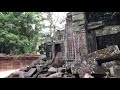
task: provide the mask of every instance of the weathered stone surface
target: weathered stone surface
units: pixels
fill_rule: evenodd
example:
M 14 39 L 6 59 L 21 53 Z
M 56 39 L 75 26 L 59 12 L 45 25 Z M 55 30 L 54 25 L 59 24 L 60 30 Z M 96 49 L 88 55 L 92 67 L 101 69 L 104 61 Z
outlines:
M 94 78 L 94 77 L 87 73 L 86 73 L 83 78 Z
M 120 78 L 120 65 L 114 65 L 116 66 L 112 66 L 110 69 L 111 76 L 113 76 L 117 78 Z
M 52 67 L 58 68 L 63 66 L 65 63 L 65 61 L 61 59 L 57 59 L 53 61 L 55 62 L 52 63 Z
M 73 31 L 77 31 L 81 32 L 82 30 L 80 29 L 85 29 L 85 25 L 84 27 L 85 22 L 84 19 L 83 21 L 79 21 L 75 22 L 72 24 L 73 30 Z
M 116 65 L 115 62 L 116 61 L 112 61 L 103 63 L 102 62 L 102 66 L 107 67 L 105 68 L 109 68 Z
M 25 77 L 30 77 L 35 73 L 37 69 L 35 68 L 31 68 L 25 75 Z
M 71 12 L 72 15 L 84 14 L 84 12 Z
M 8 78 L 24 78 L 25 72 L 23 71 L 15 71 L 15 72 L 9 75 Z
M 115 25 L 113 26 L 105 26 L 104 28 L 96 30 L 95 33 L 96 31 L 96 36 L 101 36 L 106 35 L 115 34 L 119 32 L 120 32 L 120 25 Z
M 44 55 L 40 55 L 40 59 L 42 59 L 46 58 L 46 55 L 42 54 Z
M 27 73 L 20 73 L 19 76 L 19 78 L 25 78 L 25 74 Z
M 70 11 L 68 14 L 67 12 L 67 17 L 71 16 L 72 14 Z
M 63 74 L 64 73 L 57 72 L 59 73 L 56 73 L 52 74 L 45 78 L 61 78 Z
M 94 73 L 93 71 L 92 74 L 99 74 L 105 76 L 107 75 L 105 74 L 109 71 L 107 69 L 101 66 L 95 66 L 97 67 L 93 68 Z
M 31 68 L 35 68 L 37 66 L 35 65 L 31 64 L 33 65 L 27 66 L 27 70 L 28 72 Z
M 18 73 L 17 75 L 12 73 L 13 74 L 11 74 L 5 78 L 19 78 L 19 77 Z
M 47 76 L 47 74 L 40 74 L 40 76 L 39 74 L 37 78 L 46 78 Z
M 115 76 L 114 71 L 114 66 L 112 66 L 109 68 L 110 72 L 110 76 Z
M 120 65 L 120 59 L 116 60 L 115 59 L 115 63 L 116 65 Z
M 74 26 L 73 29 L 73 31 L 79 31 L 80 33 L 80 30 L 78 26 Z
M 110 61 L 113 61 L 116 62 L 116 64 L 119 64 L 120 61 L 120 54 L 117 54 L 113 56 L 110 56 L 102 59 L 97 59 L 97 61 L 98 63 L 105 63 L 105 62 L 110 62 Z M 119 62 L 118 61 L 119 60 Z M 115 60 L 115 61 L 114 60 Z M 117 61 L 116 61 L 117 60 Z
M 22 73 L 24 73 L 24 71 L 16 71 L 12 74 L 17 74 L 15 75 L 19 74 L 18 75 Z
M 45 64 L 46 65 L 51 65 L 53 61 L 54 60 L 47 60 Z
M 73 65 L 73 67 L 71 67 L 72 74 L 73 72 L 74 74 L 77 73 L 81 76 L 79 77 L 84 77 L 85 73 L 94 74 L 92 73 L 96 74 L 94 73 L 99 74 L 101 74 L 103 72 L 101 71 L 98 68 L 98 62 L 95 60 L 111 57 L 109 56 L 113 56 L 119 53 L 119 49 L 118 46 L 114 45 L 115 46 L 111 46 L 107 48 L 99 50 L 84 56 L 85 57 L 82 57 L 81 61 L 82 59 L 82 61 Z M 101 70 L 105 70 L 103 69 L 101 69 Z M 96 70 L 99 70 L 99 71 L 98 71 Z
M 42 72 L 43 71 L 43 67 L 45 66 L 42 65 L 36 65 L 37 72 Z
M 79 53 L 80 51 L 80 56 L 82 56 L 86 54 L 88 54 L 87 46 L 87 42 L 85 30 L 85 26 L 79 26 L 80 30 L 79 41 L 78 45 L 79 43 L 80 47 L 79 45 L 80 50 Z
M 65 73 L 66 68 L 61 67 L 57 69 L 57 72 L 60 72 Z
M 72 16 L 73 14 L 72 18 L 73 22 L 81 20 L 82 20 L 86 19 L 83 17 L 85 17 L 83 12 L 74 13 L 73 11 Z
M 100 58 L 100 60 L 114 56 L 120 53 L 119 49 L 117 45 L 112 45 L 114 46 L 109 46 L 109 47 L 104 49 L 98 50 L 85 56 L 85 59 L 94 60 L 98 60 L 98 62 Z
M 37 72 L 37 73 L 33 75 L 33 78 L 37 78 L 40 73 L 41 72 Z
M 56 73 L 57 72 L 57 68 L 51 67 L 48 69 L 49 74 L 50 73 Z
M 85 23 L 85 21 L 83 20 L 75 22 L 71 25 L 74 27 L 79 27 L 80 25 L 84 25 Z
M 107 62 L 102 64 L 102 66 L 107 67 L 105 68 L 109 69 L 110 75 L 110 77 L 114 77 L 119 78 L 120 74 L 119 70 L 120 72 L 120 64 L 119 63 L 120 61 L 110 61 L 112 62 Z
M 104 25 L 102 21 L 98 21 L 96 22 L 92 22 L 87 24 L 87 28 L 90 30 L 100 28 L 101 26 L 101 29 Z
M 71 68 L 73 70 L 71 70 L 73 74 L 77 74 L 77 72 L 82 79 L 86 73 L 93 74 L 91 73 L 95 73 L 94 68 L 96 68 L 97 64 L 97 62 L 93 61 L 91 61 L 87 60 L 89 61 L 84 61 L 83 63 L 83 61 L 80 63 L 75 64 L 75 66 Z
M 73 74 L 65 73 L 62 78 L 75 78 L 75 76 Z
M 47 37 L 45 40 L 45 42 L 52 42 L 52 37 Z

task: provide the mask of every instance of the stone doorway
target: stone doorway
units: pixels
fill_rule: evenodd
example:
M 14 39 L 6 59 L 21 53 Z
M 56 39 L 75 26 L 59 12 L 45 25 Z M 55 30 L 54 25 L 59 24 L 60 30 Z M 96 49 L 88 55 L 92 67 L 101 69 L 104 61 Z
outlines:
M 107 47 L 111 45 L 118 45 L 119 49 L 120 47 L 120 33 L 115 34 L 107 35 L 102 36 L 98 36 L 96 37 L 97 45 L 97 49 L 99 50 Z

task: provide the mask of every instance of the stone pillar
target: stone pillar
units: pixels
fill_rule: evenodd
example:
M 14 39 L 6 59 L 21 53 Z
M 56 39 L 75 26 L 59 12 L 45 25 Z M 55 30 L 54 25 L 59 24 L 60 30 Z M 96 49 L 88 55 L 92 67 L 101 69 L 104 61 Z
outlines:
M 66 26 L 65 24 L 65 29 L 64 42 L 64 49 L 65 51 L 64 56 L 64 60 L 67 60 L 67 35 L 66 30 Z
M 70 60 L 74 60 L 75 59 L 74 50 L 74 43 L 73 36 L 72 23 L 72 13 L 68 13 L 67 15 L 66 24 L 66 43 L 67 47 L 66 45 L 67 50 L 66 48 L 67 52 L 67 59 Z
M 55 57 L 55 43 L 53 41 L 52 46 L 52 59 L 56 58 Z
M 76 60 L 80 60 L 81 56 L 82 56 L 88 53 L 87 47 L 86 36 L 85 20 L 85 17 L 84 12 L 72 12 L 72 21 L 73 19 L 72 27 L 74 38 L 74 43 L 75 47 L 74 45 L 75 51 L 75 58 Z

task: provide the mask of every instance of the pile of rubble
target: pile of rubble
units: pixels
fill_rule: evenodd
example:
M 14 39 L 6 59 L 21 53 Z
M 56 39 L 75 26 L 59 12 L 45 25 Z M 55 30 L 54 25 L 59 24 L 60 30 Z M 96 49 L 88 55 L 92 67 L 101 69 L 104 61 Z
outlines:
M 58 64 L 54 65 L 55 60 L 47 60 L 47 62 L 45 58 L 35 60 L 30 66 L 19 70 L 20 71 L 17 71 L 8 76 L 7 78 L 120 78 L 120 53 L 119 49 L 117 45 L 112 45 L 114 46 L 110 46 L 104 49 L 98 50 L 94 52 L 84 56 L 78 61 L 74 61 L 71 63 L 68 62 L 63 60 L 64 61 L 59 62 L 59 67 L 54 67 Z
M 39 59 L 34 61 L 33 61 L 31 65 L 25 68 L 20 69 L 20 70 L 15 72 L 11 74 L 7 77 L 5 78 L 50 78 L 59 77 L 63 77 L 63 75 L 66 71 L 64 70 L 67 70 L 63 67 L 56 68 L 52 66 L 54 66 L 52 63 L 51 65 L 52 61 L 50 60 L 45 62 L 45 60 L 44 59 L 40 60 Z M 65 75 L 64 76 L 65 78 Z

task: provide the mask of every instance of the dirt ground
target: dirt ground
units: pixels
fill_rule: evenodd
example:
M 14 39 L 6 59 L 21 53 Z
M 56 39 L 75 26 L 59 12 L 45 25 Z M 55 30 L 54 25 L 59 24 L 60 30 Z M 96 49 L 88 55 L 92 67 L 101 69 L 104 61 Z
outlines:
M 0 71 L 0 78 L 3 78 L 14 72 L 20 70 L 18 69 L 14 70 L 10 70 L 4 71 Z

